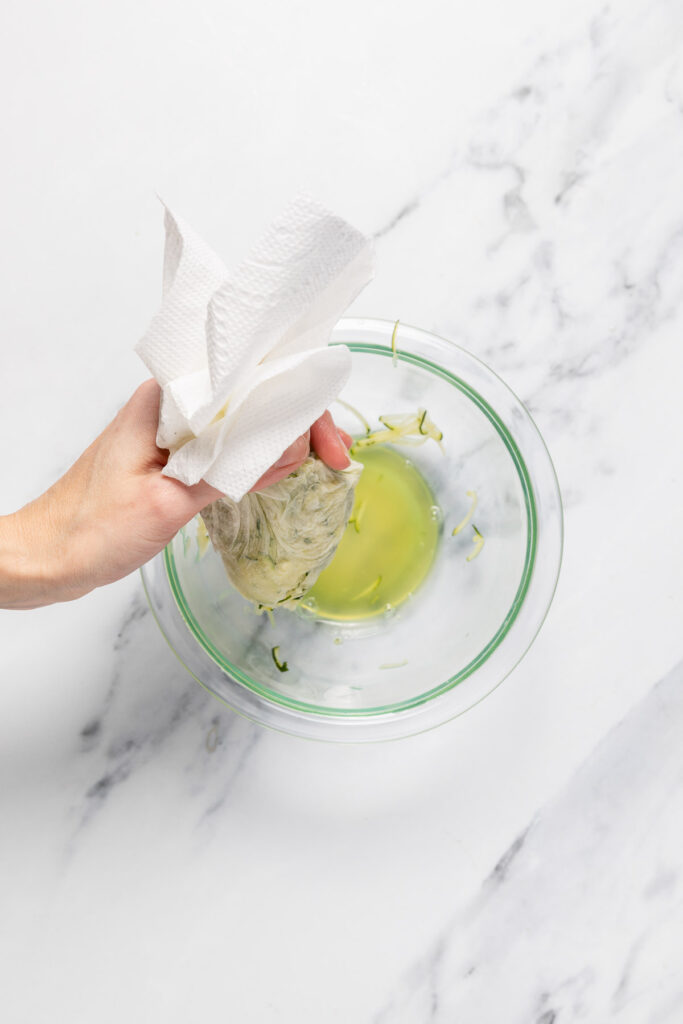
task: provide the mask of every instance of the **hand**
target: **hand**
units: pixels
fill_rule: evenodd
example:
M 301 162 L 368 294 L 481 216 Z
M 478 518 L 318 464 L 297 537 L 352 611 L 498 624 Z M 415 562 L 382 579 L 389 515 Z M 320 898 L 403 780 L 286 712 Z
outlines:
M 311 447 L 319 457 L 333 469 L 342 470 L 350 464 L 347 450 L 353 441 L 350 435 L 336 426 L 329 411 L 326 411 L 305 434 L 298 438 L 283 454 L 280 458 L 256 483 L 250 490 L 255 491 L 260 490 L 286 477 L 300 465 L 308 455 Z
M 169 454 L 155 445 L 161 389 L 150 379 L 140 386 L 114 419 L 59 481 L 40 497 L 13 515 L 0 517 L 0 608 L 29 608 L 80 597 L 95 588 L 125 576 L 157 554 L 202 507 L 223 495 L 204 481 L 190 487 L 161 474 Z M 311 448 L 335 470 L 347 466 L 350 436 L 336 428 L 328 411 L 290 447 L 252 489 L 260 489 L 288 475 L 304 461 Z

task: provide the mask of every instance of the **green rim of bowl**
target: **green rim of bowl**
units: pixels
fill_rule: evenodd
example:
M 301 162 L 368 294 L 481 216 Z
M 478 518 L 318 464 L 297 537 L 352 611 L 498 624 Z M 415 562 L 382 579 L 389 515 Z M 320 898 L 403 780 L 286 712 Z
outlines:
M 510 608 L 496 633 L 474 659 L 455 675 L 425 693 L 406 701 L 363 709 L 324 707 L 289 698 L 261 685 L 224 657 L 203 632 L 187 603 L 179 581 L 174 557 L 170 543 L 164 550 L 164 561 L 173 596 L 182 616 L 195 639 L 224 672 L 253 692 L 269 701 L 291 709 L 317 715 L 363 718 L 402 711 L 420 706 L 452 689 L 481 667 L 498 648 L 509 632 L 522 606 L 529 587 L 535 562 L 537 543 L 537 511 L 529 472 L 516 443 L 498 415 L 479 393 L 458 377 L 427 359 L 405 351 L 396 353 L 398 359 L 426 370 L 448 382 L 468 397 L 490 421 L 503 442 L 517 470 L 524 497 L 527 521 L 527 542 L 524 566 L 519 586 Z M 378 355 L 391 359 L 395 356 L 390 347 L 370 343 L 346 342 L 347 347 L 356 352 Z

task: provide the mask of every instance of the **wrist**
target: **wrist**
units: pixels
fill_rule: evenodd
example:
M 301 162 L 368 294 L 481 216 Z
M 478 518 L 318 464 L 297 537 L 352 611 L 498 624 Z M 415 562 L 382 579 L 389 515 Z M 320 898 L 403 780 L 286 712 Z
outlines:
M 78 588 L 70 577 L 73 573 L 73 559 L 69 556 L 67 535 L 52 522 L 47 495 L 43 496 L 15 513 L 0 517 L 0 609 L 30 609 L 78 597 L 89 588 Z
M 36 557 L 26 533 L 21 511 L 13 514 L 0 517 L 0 607 L 10 609 L 34 608 L 48 602 L 40 600 L 46 588 L 45 572 Z

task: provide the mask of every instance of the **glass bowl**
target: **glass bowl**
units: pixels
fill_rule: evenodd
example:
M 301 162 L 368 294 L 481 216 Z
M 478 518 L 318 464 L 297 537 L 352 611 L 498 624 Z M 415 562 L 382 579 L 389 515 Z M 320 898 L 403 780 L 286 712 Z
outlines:
M 432 441 L 416 449 L 396 449 L 410 456 L 432 490 L 440 511 L 440 538 L 431 572 L 417 591 L 398 608 L 370 622 L 351 624 L 316 620 L 302 610 L 260 614 L 229 585 L 220 557 L 210 548 L 200 557 L 196 522 L 190 523 L 142 572 L 145 591 L 157 622 L 173 651 L 199 683 L 234 710 L 266 726 L 308 738 L 337 741 L 390 740 L 430 729 L 464 712 L 490 693 L 520 661 L 538 632 L 552 600 L 560 568 L 562 545 L 562 504 L 554 469 L 544 442 L 524 406 L 491 370 L 460 347 L 422 330 L 399 324 L 394 357 L 391 342 L 394 323 L 382 320 L 346 318 L 333 330 L 332 343 L 345 343 L 352 352 L 352 375 L 341 397 L 377 426 L 378 415 L 408 413 L 424 407 L 444 434 L 443 451 Z M 467 491 L 475 491 L 479 501 L 474 519 L 485 545 L 475 559 L 471 524 L 453 537 L 452 530 L 471 506 Z M 351 433 L 358 433 L 358 422 L 345 406 L 334 405 L 335 421 Z M 272 655 L 274 646 L 289 668 L 280 672 Z

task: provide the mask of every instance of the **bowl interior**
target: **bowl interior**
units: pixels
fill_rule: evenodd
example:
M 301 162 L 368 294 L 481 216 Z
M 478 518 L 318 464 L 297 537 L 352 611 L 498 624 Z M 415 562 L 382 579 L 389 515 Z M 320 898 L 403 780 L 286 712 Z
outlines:
M 433 567 L 424 584 L 401 607 L 371 622 L 345 625 L 313 620 L 304 614 L 275 610 L 272 621 L 260 614 L 229 585 L 220 557 L 210 548 L 200 559 L 195 522 L 187 525 L 163 553 L 169 581 L 180 612 L 199 645 L 231 678 L 272 703 L 318 715 L 376 715 L 414 707 L 455 686 L 484 664 L 503 642 L 522 605 L 534 568 L 537 534 L 537 511 L 529 473 L 512 433 L 479 391 L 437 361 L 438 352 L 400 350 L 395 362 L 387 345 L 345 339 L 352 352 L 352 375 L 342 396 L 376 427 L 378 415 L 408 413 L 423 407 L 444 433 L 443 453 L 433 441 L 417 448 L 401 448 L 426 478 L 441 511 L 440 538 Z M 473 521 L 484 538 L 484 547 L 472 561 L 474 535 L 471 523 L 454 537 L 451 532 L 471 506 L 466 491 L 476 491 L 478 502 Z M 360 423 L 341 404 L 333 409 L 338 425 L 357 435 Z M 281 673 L 273 661 L 272 650 L 276 645 L 289 670 Z

